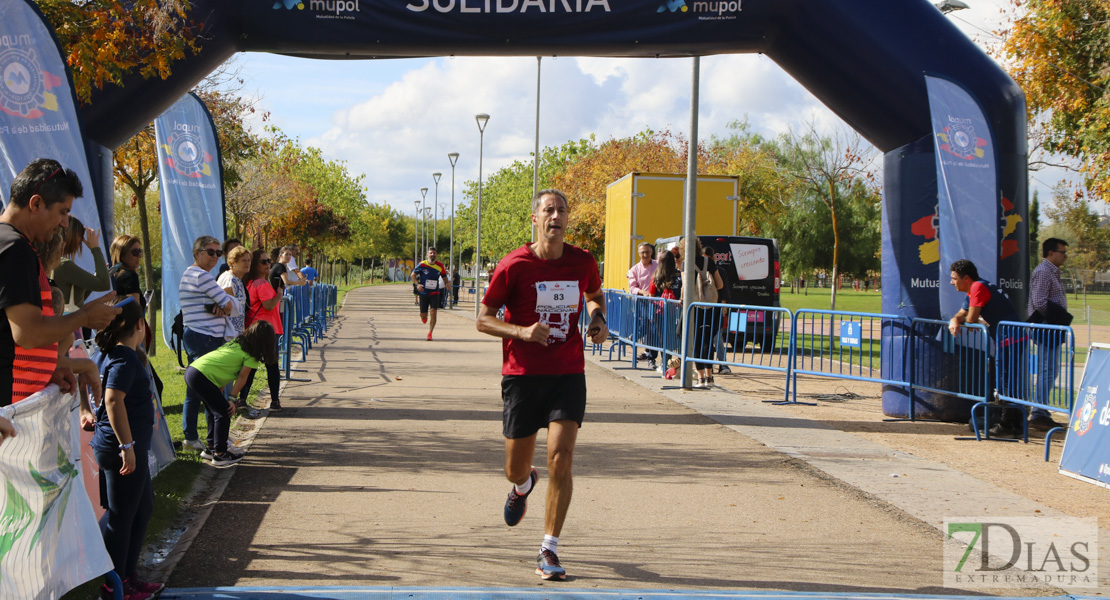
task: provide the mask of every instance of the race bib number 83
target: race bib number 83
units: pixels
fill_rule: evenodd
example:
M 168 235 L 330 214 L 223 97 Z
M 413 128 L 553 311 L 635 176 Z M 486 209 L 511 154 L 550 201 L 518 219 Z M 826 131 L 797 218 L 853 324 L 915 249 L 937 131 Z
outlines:
M 535 312 L 539 314 L 562 314 L 573 313 L 578 310 L 580 298 L 579 281 L 547 281 L 536 283 L 537 297 Z

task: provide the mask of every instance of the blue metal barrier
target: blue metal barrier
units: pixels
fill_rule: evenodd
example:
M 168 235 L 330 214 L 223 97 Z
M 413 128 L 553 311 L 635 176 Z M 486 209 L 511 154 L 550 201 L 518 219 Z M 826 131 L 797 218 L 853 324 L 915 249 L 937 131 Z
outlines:
M 1070 327 L 1003 321 L 997 324 L 996 359 L 998 363 L 996 370 L 996 387 L 999 399 L 1017 405 L 1025 418 L 1027 408 L 1037 408 L 1070 415 L 1074 399 L 1074 359 L 1075 355 L 1074 332 Z M 1065 427 L 1054 427 L 1045 434 L 1044 460 L 1048 461 L 1051 439 L 1056 432 L 1064 431 Z M 1023 441 L 1028 442 L 1028 421 L 1023 417 Z M 1056 381 L 1062 376 L 1059 386 Z
M 883 354 L 880 339 L 883 332 L 904 331 L 909 322 L 905 317 L 890 314 L 828 311 L 822 310 L 800 309 L 794 314 L 791 329 L 791 377 L 794 402 L 797 402 L 797 374 L 801 374 L 873 382 L 904 387 L 909 393 L 911 384 L 907 377 L 895 378 L 895 373 L 908 374 L 906 353 L 898 357 L 890 357 Z
M 296 379 L 292 377 L 292 372 L 304 372 L 304 370 L 292 368 L 294 346 L 300 349 L 300 357 L 296 362 L 304 362 L 311 347 L 325 332 L 329 323 L 337 314 L 337 287 L 332 285 L 320 284 L 313 286 L 299 286 L 287 287 L 280 303 L 283 333 L 279 338 L 279 362 L 285 381 L 310 381 L 306 379 Z
M 665 373 L 669 355 L 680 355 L 678 335 L 681 310 L 681 301 L 627 294 L 616 292 L 624 295 L 621 340 L 631 347 L 633 368 L 637 366 L 639 349 L 658 353 L 658 363 Z
M 974 416 L 974 406 L 987 402 L 991 394 L 990 363 L 991 346 L 987 328 L 981 324 L 966 324 L 961 327 L 958 339 L 949 332 L 949 321 L 917 318 L 911 321 L 913 342 L 910 346 L 909 371 L 910 394 L 909 419 L 914 420 L 914 408 L 917 401 L 914 397 L 914 390 L 923 390 L 975 401 L 972 414 L 972 424 L 979 440 L 978 428 Z M 920 382 L 936 382 L 930 386 Z
M 683 322 L 693 328 L 692 349 L 686 343 L 681 347 L 682 381 L 686 382 L 686 372 L 689 363 L 694 362 L 712 366 L 717 365 L 775 371 L 786 374 L 784 402 L 790 402 L 790 376 L 792 343 L 782 344 L 781 335 L 789 335 L 785 339 L 792 341 L 792 332 L 779 332 L 784 323 L 792 323 L 792 314 L 789 309 L 776 307 L 706 303 L 695 302 L 690 304 Z M 717 336 L 722 336 L 726 353 L 723 361 L 718 357 L 714 359 Z

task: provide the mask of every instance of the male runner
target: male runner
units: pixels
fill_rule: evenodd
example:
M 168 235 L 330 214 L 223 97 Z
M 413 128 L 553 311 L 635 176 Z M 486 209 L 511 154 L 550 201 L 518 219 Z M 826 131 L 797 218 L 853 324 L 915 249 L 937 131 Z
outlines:
M 431 341 L 437 318 L 437 310 L 445 287 L 442 282 L 446 280 L 446 269 L 443 263 L 436 260 L 438 250 L 434 247 L 429 247 L 427 251 L 427 259 L 421 262 L 412 272 L 412 278 L 419 296 L 419 306 L 421 321 L 429 325 L 427 340 Z
M 514 484 L 503 509 L 506 523 L 514 527 L 525 515 L 527 498 L 536 486 L 538 471 L 531 465 L 539 429 L 547 427 L 547 469 L 550 480 L 546 499 L 545 534 L 537 561 L 536 573 L 546 580 L 565 580 L 566 574 L 557 557 L 557 544 L 572 495 L 572 458 L 578 430 L 582 423 L 586 401 L 583 343 L 578 327 L 583 295 L 591 320 L 587 334 L 594 343 L 601 343 L 608 335 L 598 264 L 588 252 L 563 242 L 569 215 L 566 195 L 559 190 L 542 190 L 532 200 L 532 221 L 537 227 L 538 241 L 515 250 L 498 263 L 480 307 L 476 329 L 503 339 L 503 433 L 506 440 L 505 477 Z M 505 307 L 504 321 L 496 317 L 501 306 Z

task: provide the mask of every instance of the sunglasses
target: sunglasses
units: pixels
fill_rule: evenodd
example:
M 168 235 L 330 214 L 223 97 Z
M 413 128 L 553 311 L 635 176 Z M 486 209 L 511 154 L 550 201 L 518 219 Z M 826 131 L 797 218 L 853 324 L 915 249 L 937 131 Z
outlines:
M 207 253 L 209 257 L 220 257 L 224 254 L 222 250 L 204 249 L 202 251 Z
M 36 186 L 32 192 L 32 196 L 37 195 L 40 188 L 43 185 L 59 174 L 64 172 L 63 168 L 59 167 L 50 175 Z
M 260 259 L 259 262 L 261 264 L 270 264 L 272 260 L 268 259 Z
M 130 252 L 131 256 L 135 257 L 139 257 L 143 256 L 143 250 L 141 249 L 132 249 Z

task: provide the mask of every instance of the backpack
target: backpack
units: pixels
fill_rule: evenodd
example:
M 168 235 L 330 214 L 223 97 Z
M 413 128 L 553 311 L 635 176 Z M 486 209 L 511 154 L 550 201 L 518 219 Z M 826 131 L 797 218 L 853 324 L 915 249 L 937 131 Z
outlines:
M 718 297 L 714 274 L 708 270 L 708 266 L 704 269 L 698 268 L 695 262 L 696 276 L 696 282 L 697 302 L 716 303 Z
M 176 352 L 177 356 L 177 360 L 180 367 L 185 368 L 182 358 L 182 350 L 184 329 L 182 312 L 179 312 L 174 318 L 173 324 L 171 327 L 171 345 Z

